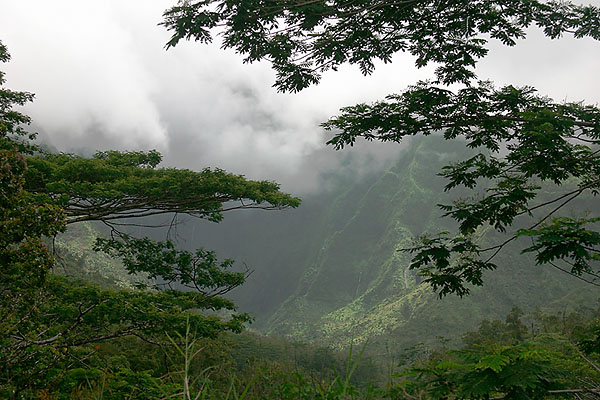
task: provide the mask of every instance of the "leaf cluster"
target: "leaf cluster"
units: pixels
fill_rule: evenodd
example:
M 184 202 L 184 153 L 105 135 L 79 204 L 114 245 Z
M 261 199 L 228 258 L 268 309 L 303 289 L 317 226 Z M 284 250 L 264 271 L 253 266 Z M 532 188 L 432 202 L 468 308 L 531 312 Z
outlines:
M 231 174 L 219 169 L 207 168 L 199 172 L 172 168 L 156 168 L 162 158 L 158 152 L 125 152 L 110 151 L 97 153 L 91 159 L 71 154 L 41 154 L 28 157 L 27 190 L 63 207 L 70 223 L 93 220 L 106 222 L 161 214 L 182 213 L 219 222 L 223 218 L 222 211 L 238 208 L 280 209 L 299 206 L 300 200 L 296 197 L 280 192 L 278 184 L 268 181 L 251 181 L 240 175 Z
M 229 271 L 235 262 L 229 258 L 219 263 L 214 252 L 199 248 L 194 253 L 177 249 L 172 241 L 159 242 L 153 241 L 147 238 L 137 239 L 127 235 L 120 235 L 119 239 L 113 238 L 98 238 L 95 245 L 95 250 L 103 252 L 113 257 L 121 259 L 126 270 L 131 274 L 142 274 L 156 282 L 157 288 L 165 287 L 172 289 L 174 285 L 183 286 L 205 297 L 207 303 L 202 308 L 215 310 L 224 307 L 228 309 L 233 309 L 233 304 L 221 299 L 211 306 L 211 301 L 216 301 L 218 296 L 222 295 L 234 288 L 243 284 L 249 272 L 239 272 Z
M 209 42 L 217 35 L 222 36 L 222 47 L 234 49 L 244 56 L 244 62 L 269 60 L 278 74 L 274 85 L 278 90 L 296 92 L 319 82 L 322 72 L 347 63 L 358 65 L 363 74 L 373 73 L 376 59 L 388 63 L 396 52 L 406 52 L 414 56 L 417 68 L 435 62 L 437 81 L 446 85 L 459 82 L 466 83 L 475 78 L 474 67 L 478 60 L 488 53 L 487 45 L 490 38 L 508 46 L 514 46 L 517 40 L 524 38 L 528 27 L 536 24 L 549 38 L 557 38 L 567 32 L 577 37 L 600 38 L 600 8 L 593 6 L 584 6 L 562 1 L 512 0 L 508 1 L 484 0 L 471 1 L 459 0 L 444 1 L 430 0 L 373 1 L 359 0 L 311 0 L 307 1 L 287 0 L 252 0 L 243 2 L 224 0 L 183 1 L 164 12 L 163 25 L 173 33 L 166 47 L 174 47 L 181 39 Z
M 553 367 L 548 356 L 544 351 L 528 344 L 513 346 L 492 346 L 485 348 L 453 351 L 453 360 L 434 361 L 427 365 L 413 368 L 409 374 L 414 376 L 419 385 L 425 385 L 428 395 L 433 399 L 456 398 L 487 399 L 494 395 L 502 395 L 506 399 L 527 399 L 543 398 L 551 388 L 556 388 L 553 384 L 562 373 Z
M 463 337 L 466 346 L 461 349 L 432 353 L 428 359 L 409 366 L 398 374 L 400 380 L 392 390 L 405 394 L 407 398 L 414 398 L 417 393 L 428 393 L 426 398 L 441 399 L 528 399 L 561 398 L 595 398 L 599 372 L 594 355 L 585 356 L 581 350 L 595 338 L 594 328 L 598 319 L 578 313 L 560 316 L 543 314 L 539 310 L 533 313 L 530 333 L 521 319 L 523 313 L 519 308 L 513 308 L 504 321 L 492 321 L 484 320 L 476 331 L 468 332 Z M 570 337 L 578 337 L 577 344 Z

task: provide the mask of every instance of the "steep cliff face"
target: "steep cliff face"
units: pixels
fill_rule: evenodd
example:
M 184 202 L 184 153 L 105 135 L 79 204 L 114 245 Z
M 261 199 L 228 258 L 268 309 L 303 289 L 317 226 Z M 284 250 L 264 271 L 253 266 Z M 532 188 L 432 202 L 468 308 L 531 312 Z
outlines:
M 323 202 L 309 233 L 314 239 L 304 252 L 305 260 L 296 266 L 297 284 L 280 306 L 273 308 L 270 316 L 260 315 L 258 327 L 266 333 L 290 336 L 297 339 L 329 344 L 339 348 L 367 340 L 391 340 L 404 344 L 433 339 L 437 336 L 454 336 L 477 325 L 483 318 L 501 318 L 515 305 L 527 310 L 537 307 L 559 310 L 567 309 L 595 300 L 594 290 L 559 272 L 534 265 L 531 258 L 521 255 L 515 248 L 509 249 L 496 259 L 500 269 L 486 275 L 486 286 L 474 289 L 471 296 L 460 299 L 453 297 L 439 299 L 427 285 L 421 284 L 417 273 L 408 269 L 410 255 L 400 250 L 410 246 L 413 238 L 426 232 L 433 233 L 453 228 L 450 220 L 443 218 L 436 204 L 451 201 L 451 196 L 468 195 L 464 193 L 443 193 L 444 180 L 436 175 L 447 162 L 469 155 L 463 143 L 443 141 L 440 137 L 430 137 L 413 143 L 401 155 L 394 166 L 366 184 L 362 182 L 334 193 L 329 201 Z M 478 233 L 483 241 L 492 240 L 492 234 L 483 229 Z
M 410 317 L 413 308 L 428 291 L 418 290 L 416 273 L 408 271 L 409 255 L 399 250 L 409 247 L 413 237 L 431 228 L 440 229 L 439 213 L 435 206 L 443 183 L 434 175 L 447 155 L 439 152 L 432 145 L 436 139 L 419 142 L 407 149 L 396 164 L 361 192 L 351 190 L 340 194 L 327 208 L 323 216 L 323 225 L 328 232 L 312 260 L 308 261 L 305 270 L 294 292 L 266 323 L 269 332 L 296 336 L 300 339 L 326 341 L 333 339 L 341 345 L 352 338 L 363 340 L 370 336 L 383 333 Z
M 217 250 L 222 257 L 231 257 L 248 265 L 254 272 L 248 282 L 233 294 L 241 309 L 256 315 L 255 329 L 265 333 L 289 336 L 297 339 L 340 347 L 367 340 L 405 345 L 421 341 L 433 340 L 438 336 L 454 336 L 477 325 L 483 319 L 502 318 L 514 305 L 531 312 L 536 306 L 551 311 L 569 310 L 580 305 L 594 303 L 599 293 L 562 273 L 535 265 L 532 259 L 520 254 L 517 247 L 505 251 L 496 259 L 499 269 L 485 275 L 485 287 L 474 288 L 470 296 L 461 299 L 451 296 L 440 300 L 427 285 L 421 283 L 417 272 L 408 270 L 410 255 L 399 250 L 409 247 L 413 238 L 426 232 L 432 233 L 452 229 L 452 222 L 442 217 L 436 203 L 449 203 L 453 198 L 473 194 L 465 192 L 443 193 L 444 180 L 436 175 L 444 164 L 469 155 L 464 143 L 445 141 L 438 136 L 413 141 L 390 169 L 376 174 L 353 179 L 341 171 L 339 179 L 333 179 L 329 188 L 319 195 L 306 198 L 300 209 L 277 213 L 241 213 L 228 215 L 220 225 L 196 223 L 180 230 L 179 235 L 187 240 L 189 245 L 198 245 Z M 494 234 L 483 229 L 478 232 L 483 242 L 492 240 Z

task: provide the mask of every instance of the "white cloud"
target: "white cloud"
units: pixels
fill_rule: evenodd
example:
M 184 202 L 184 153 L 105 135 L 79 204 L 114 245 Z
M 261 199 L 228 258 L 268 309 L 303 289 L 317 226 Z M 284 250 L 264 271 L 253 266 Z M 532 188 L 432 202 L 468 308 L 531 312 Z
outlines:
M 197 169 L 207 166 L 217 166 L 255 178 L 279 180 L 289 190 L 308 190 L 318 182 L 320 169 L 336 168 L 347 153 L 336 153 L 323 147 L 327 137 L 317 125 L 346 105 L 376 100 L 391 92 L 397 92 L 420 79 L 431 77 L 432 68 L 417 70 L 409 56 L 397 55 L 392 64 L 380 65 L 372 76 L 363 77 L 355 67 L 343 66 L 339 71 L 326 73 L 321 84 L 297 94 L 279 94 L 271 87 L 275 76 L 266 63 L 242 64 L 241 57 L 218 46 L 186 42 L 166 52 L 163 48 L 170 34 L 159 24 L 163 10 L 174 4 L 173 0 L 147 1 L 140 0 L 89 2 L 74 0 L 47 1 L 41 0 L 0 1 L 0 38 L 9 48 L 14 59 L 6 66 L 9 87 L 37 93 L 36 102 L 26 108 L 44 138 L 61 150 L 88 148 L 157 149 L 163 151 L 167 165 Z M 531 84 L 557 99 L 600 101 L 600 82 L 593 77 L 600 68 L 600 43 L 587 40 L 566 40 L 552 42 L 533 31 L 532 37 L 512 49 L 494 45 L 490 55 L 479 66 L 480 76 L 504 83 Z M 365 165 L 381 164 L 398 150 L 389 144 L 377 146 L 370 144 L 355 152 Z

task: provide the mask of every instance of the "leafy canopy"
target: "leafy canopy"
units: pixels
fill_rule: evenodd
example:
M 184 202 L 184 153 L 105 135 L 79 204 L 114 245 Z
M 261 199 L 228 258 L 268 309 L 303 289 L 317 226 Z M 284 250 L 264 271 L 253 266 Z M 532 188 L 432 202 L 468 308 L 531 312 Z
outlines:
M 460 186 L 473 190 L 474 196 L 440 206 L 446 216 L 458 221 L 458 233 L 421 237 L 409 251 L 414 254 L 412 264 L 440 294 L 468 294 L 470 285 L 482 285 L 484 272 L 498 267 L 492 262 L 498 252 L 520 237 L 527 237 L 534 243 L 523 251 L 536 253 L 536 263 L 550 265 L 595 285 L 600 275 L 597 262 L 600 255 L 597 217 L 589 214 L 566 216 L 560 210 L 580 196 L 597 196 L 600 182 L 600 108 L 582 103 L 559 103 L 538 94 L 535 88 L 508 86 L 497 88 L 491 82 L 479 80 L 475 73 L 476 62 L 488 53 L 487 43 L 494 39 L 509 47 L 525 37 L 528 27 L 537 26 L 551 40 L 570 33 L 576 38 L 600 39 L 600 8 L 563 1 L 513 0 L 508 1 L 482 0 L 324 1 L 254 0 L 250 1 L 205 0 L 181 2 L 164 13 L 164 24 L 173 34 L 166 47 L 173 47 L 182 39 L 210 42 L 219 34 L 224 48 L 234 48 L 248 62 L 269 60 L 277 74 L 274 86 L 281 91 L 297 91 L 319 82 L 322 72 L 345 63 L 357 64 L 364 75 L 373 72 L 375 60 L 391 61 L 394 53 L 407 52 L 416 57 L 416 67 L 436 63 L 435 79 L 417 83 L 399 94 L 393 94 L 378 102 L 347 107 L 322 126 L 333 133 L 328 143 L 338 149 L 353 145 L 358 138 L 397 142 L 408 136 L 438 133 L 449 139 L 464 139 L 476 154 L 472 157 L 444 168 L 440 174 L 448 179 L 446 191 Z M 490 229 L 509 236 L 483 248 L 479 237 Z
M 173 47 L 182 39 L 192 39 L 205 43 L 210 42 L 217 33 L 222 36 L 222 47 L 234 49 L 244 56 L 244 63 L 268 59 L 277 73 L 275 85 L 280 91 L 298 91 L 319 82 L 322 72 L 347 63 L 358 65 L 363 74 L 370 74 L 375 69 L 374 60 L 391 62 L 393 53 L 406 52 L 416 57 L 416 67 L 422 67 L 432 62 L 437 64 L 436 75 L 439 84 L 468 83 L 475 77 L 474 68 L 477 61 L 488 53 L 486 45 L 490 39 L 498 40 L 505 45 L 512 46 L 526 35 L 525 29 L 536 24 L 549 38 L 557 38 L 566 33 L 572 33 L 576 37 L 591 37 L 600 40 L 600 9 L 593 6 L 582 6 L 562 1 L 510 0 L 403 0 L 399 1 L 343 0 L 254 0 L 248 1 L 203 0 L 199 1 L 182 1 L 164 13 L 164 24 L 173 34 L 166 47 Z
M 108 223 L 127 218 L 136 218 L 160 214 L 183 213 L 217 222 L 221 220 L 223 211 L 240 208 L 282 209 L 299 205 L 299 199 L 279 191 L 279 185 L 269 181 L 251 181 L 240 175 L 231 174 L 219 169 L 205 169 L 199 172 L 173 168 L 157 168 L 162 156 L 157 152 L 123 152 L 110 151 L 96 153 L 91 159 L 71 154 L 44 154 L 29 158 L 26 179 L 28 192 L 46 196 L 63 207 L 69 223 L 94 220 Z
M 564 373 L 555 366 L 546 352 L 538 347 L 530 344 L 523 344 L 514 346 L 506 346 L 494 345 L 472 349 L 459 350 L 452 352 L 453 359 L 433 360 L 421 366 L 415 366 L 405 373 L 404 377 L 411 379 L 403 382 L 409 391 L 424 390 L 429 398 L 436 399 L 456 398 L 461 399 L 488 399 L 492 397 L 507 399 L 541 399 L 545 397 L 550 389 L 557 387 L 555 382 Z
M 514 307 L 504 321 L 482 321 L 478 330 L 465 333 L 463 340 L 466 346 L 456 350 L 436 349 L 424 360 L 412 360 L 396 375 L 399 379 L 392 391 L 405 395 L 400 398 L 465 399 L 503 399 L 596 398 L 598 391 L 596 382 L 600 376 L 594 346 L 589 346 L 597 337 L 597 310 L 587 315 L 579 313 L 548 315 L 538 310 L 531 315 L 527 324 L 521 322 L 522 311 Z

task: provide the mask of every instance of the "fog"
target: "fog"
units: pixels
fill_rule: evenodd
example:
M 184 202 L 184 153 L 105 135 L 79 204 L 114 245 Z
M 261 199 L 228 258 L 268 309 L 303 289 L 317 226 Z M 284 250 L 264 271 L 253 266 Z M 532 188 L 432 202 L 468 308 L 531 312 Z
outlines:
M 243 64 L 240 55 L 220 49 L 218 43 L 206 45 L 187 41 L 168 51 L 163 48 L 170 35 L 159 23 L 163 11 L 175 2 L 165 0 L 146 2 L 141 0 L 90 2 L 71 0 L 58 1 L 0 0 L 0 37 L 11 53 L 13 61 L 1 67 L 7 72 L 7 88 L 36 92 L 36 101 L 24 108 L 31 117 L 42 141 L 61 151 L 90 153 L 97 149 L 135 150 L 156 148 L 163 153 L 165 166 L 195 169 L 218 167 L 253 178 L 279 181 L 284 189 L 300 195 L 321 189 L 322 175 L 343 165 L 358 174 L 381 167 L 395 157 L 401 145 L 365 143 L 352 150 L 334 151 L 324 145 L 329 136 L 318 125 L 347 105 L 377 100 L 390 93 L 401 91 L 408 85 L 433 76 L 433 66 L 417 70 L 410 56 L 398 54 L 389 65 L 380 64 L 372 76 L 363 77 L 356 67 L 347 66 L 325 74 L 321 84 L 297 94 L 280 94 L 272 87 L 275 77 L 267 63 Z M 600 98 L 600 80 L 596 79 L 600 66 L 600 44 L 589 39 L 577 40 L 570 38 L 551 41 L 533 29 L 529 38 L 512 49 L 493 44 L 491 53 L 478 67 L 479 76 L 503 84 L 531 85 L 557 100 L 598 102 Z

